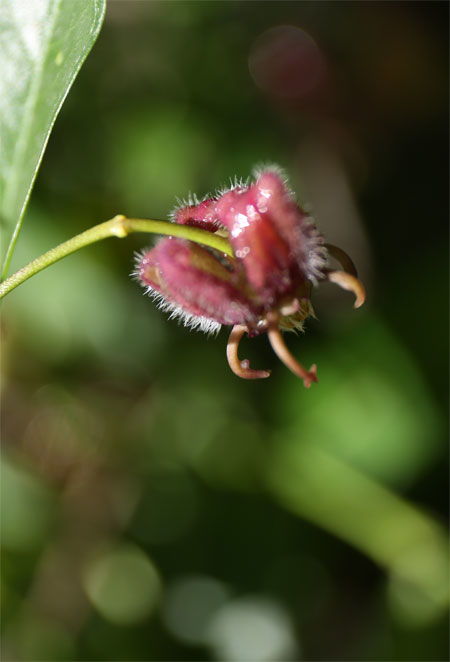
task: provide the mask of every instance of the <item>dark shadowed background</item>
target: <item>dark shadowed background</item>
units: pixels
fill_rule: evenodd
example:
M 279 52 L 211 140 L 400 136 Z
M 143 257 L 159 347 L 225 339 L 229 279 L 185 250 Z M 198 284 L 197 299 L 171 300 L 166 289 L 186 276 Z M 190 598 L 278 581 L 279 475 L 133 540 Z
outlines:
M 447 660 L 447 337 L 447 144 L 447 2 L 190 2 L 111 0 L 105 25 L 55 124 L 12 265 L 18 268 L 53 245 L 117 213 L 163 220 L 177 200 L 192 191 L 202 195 L 238 176 L 247 177 L 256 163 L 276 162 L 285 168 L 300 200 L 310 206 L 326 239 L 351 253 L 369 292 L 366 306 L 354 312 L 351 295 L 326 285 L 313 298 L 318 319 L 309 321 L 305 335 L 286 337 L 291 350 L 307 365 L 317 362 L 320 382 L 308 390 L 277 361 L 264 337 L 244 342 L 243 350 L 256 367 L 273 368 L 270 380 L 244 383 L 232 374 L 225 362 L 226 329 L 214 338 L 187 331 L 160 313 L 130 276 L 134 253 L 154 240 L 145 234 L 91 246 L 30 280 L 10 295 L 4 305 L 3 530 L 3 636 L 5 661 L 150 660 L 290 661 L 295 660 Z

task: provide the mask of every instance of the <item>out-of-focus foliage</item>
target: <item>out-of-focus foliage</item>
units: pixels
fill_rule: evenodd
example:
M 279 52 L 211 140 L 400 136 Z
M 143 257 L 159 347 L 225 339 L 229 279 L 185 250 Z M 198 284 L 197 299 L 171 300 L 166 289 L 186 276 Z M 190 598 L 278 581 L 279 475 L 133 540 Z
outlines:
M 29 3 L 23 0 L 4 0 L 0 9 L 0 23 L 2 31 L 2 74 L 0 88 L 1 108 L 0 114 L 2 143 L 0 162 L 0 216 L 4 246 L 1 252 L 1 274 L 5 277 L 29 196 L 51 130 L 59 110 L 84 60 L 96 39 L 105 13 L 105 0 L 40 0 Z
M 287 343 L 306 365 L 318 362 L 319 383 L 307 391 L 272 355 L 264 337 L 247 342 L 244 348 L 253 365 L 273 368 L 270 380 L 241 382 L 228 370 L 224 355 L 226 330 L 213 339 L 189 332 L 164 318 L 130 277 L 134 252 L 153 241 L 144 235 L 92 246 L 34 277 L 8 296 L 4 304 L 3 487 L 3 658 L 9 662 L 48 660 L 447 660 L 446 462 L 448 385 L 445 365 L 447 336 L 447 8 L 444 3 L 214 2 L 140 2 L 116 0 L 109 5 L 104 28 L 55 125 L 14 260 L 16 268 L 60 241 L 117 213 L 164 219 L 178 197 L 211 191 L 236 175 L 246 177 L 255 163 L 273 161 L 285 166 L 301 200 L 310 204 L 327 239 L 351 253 L 368 288 L 368 305 L 354 312 L 349 295 L 324 285 L 313 298 L 318 320 L 311 320 L 304 335 L 288 334 Z

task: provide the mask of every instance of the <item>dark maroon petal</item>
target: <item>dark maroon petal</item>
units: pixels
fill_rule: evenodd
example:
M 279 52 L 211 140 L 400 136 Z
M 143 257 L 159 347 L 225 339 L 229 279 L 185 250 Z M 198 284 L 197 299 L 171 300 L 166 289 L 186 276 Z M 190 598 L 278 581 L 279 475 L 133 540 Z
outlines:
M 293 280 L 299 277 L 289 244 L 278 230 L 269 210 L 270 202 L 262 199 L 261 193 L 255 184 L 249 188 L 232 190 L 222 196 L 216 203 L 217 214 L 229 232 L 229 239 L 234 251 L 236 258 L 240 259 L 244 265 L 249 282 L 266 301 L 268 305 L 272 304 L 274 298 L 285 293 L 291 289 Z
M 273 171 L 267 171 L 260 174 L 255 184 L 245 188 L 237 188 L 226 193 L 218 199 L 215 205 L 217 216 L 229 232 L 229 239 L 236 257 L 243 262 L 249 282 L 262 297 L 268 306 L 281 297 L 294 292 L 305 279 L 317 277 L 315 263 L 321 260 L 313 254 L 322 241 L 307 216 L 293 200 L 290 193 L 280 175 Z
M 290 191 L 280 175 L 274 171 L 269 170 L 261 173 L 257 179 L 255 186 L 258 207 L 262 212 L 265 208 L 278 231 L 291 248 L 292 256 L 303 274 L 309 279 L 314 280 L 323 277 L 323 269 L 326 262 L 327 254 L 322 236 L 319 232 L 312 217 L 305 212 L 295 201 Z
M 183 316 L 188 324 L 202 326 L 202 320 L 228 325 L 241 324 L 255 325 L 262 310 L 261 306 L 254 302 L 244 289 L 242 268 L 235 260 L 224 258 L 214 251 L 204 248 L 193 242 L 172 238 L 162 240 L 151 250 L 139 257 L 137 264 L 136 274 L 142 284 L 163 297 L 163 304 L 176 315 Z
M 214 206 L 216 200 L 211 198 L 194 205 L 181 206 L 172 212 L 172 219 L 174 223 L 193 226 L 212 232 L 217 231 L 221 226 L 217 217 Z

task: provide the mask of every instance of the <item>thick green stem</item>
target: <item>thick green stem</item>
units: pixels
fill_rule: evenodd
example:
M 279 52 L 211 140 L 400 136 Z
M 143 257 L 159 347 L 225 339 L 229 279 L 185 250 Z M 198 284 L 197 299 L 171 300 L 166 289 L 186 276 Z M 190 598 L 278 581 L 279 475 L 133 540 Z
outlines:
M 210 232 L 186 225 L 180 225 L 163 221 L 127 218 L 121 214 L 112 219 L 91 228 L 46 252 L 12 275 L 0 285 L 0 299 L 32 276 L 65 257 L 77 251 L 83 247 L 104 239 L 111 237 L 123 238 L 132 233 L 139 232 L 176 236 L 212 247 L 228 255 L 233 255 L 230 245 L 226 239 Z

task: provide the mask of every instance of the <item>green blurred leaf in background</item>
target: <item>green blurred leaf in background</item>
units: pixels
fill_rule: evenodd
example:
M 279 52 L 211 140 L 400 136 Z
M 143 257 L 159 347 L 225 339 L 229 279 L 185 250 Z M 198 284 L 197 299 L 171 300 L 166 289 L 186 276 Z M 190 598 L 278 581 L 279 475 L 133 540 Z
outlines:
M 4 0 L 0 9 L 0 21 L 3 33 L 3 64 L 0 88 L 2 148 L 0 160 L 0 219 L 2 227 L 3 241 L 1 250 L 2 278 L 6 274 L 21 225 L 26 206 L 53 124 L 64 100 L 100 30 L 105 12 L 105 0 L 36 0 L 30 3 L 23 0 Z

